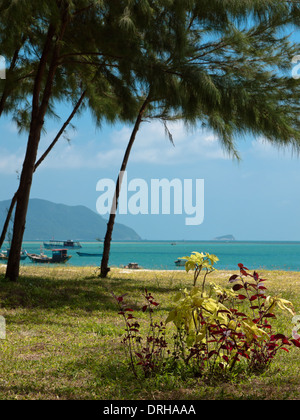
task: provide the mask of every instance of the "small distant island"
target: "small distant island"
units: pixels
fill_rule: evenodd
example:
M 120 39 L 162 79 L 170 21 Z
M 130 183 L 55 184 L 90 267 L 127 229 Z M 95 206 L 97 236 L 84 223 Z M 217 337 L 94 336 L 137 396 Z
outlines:
M 234 241 L 236 240 L 234 236 L 230 234 L 229 235 L 225 235 L 214 238 L 213 240 L 220 241 Z

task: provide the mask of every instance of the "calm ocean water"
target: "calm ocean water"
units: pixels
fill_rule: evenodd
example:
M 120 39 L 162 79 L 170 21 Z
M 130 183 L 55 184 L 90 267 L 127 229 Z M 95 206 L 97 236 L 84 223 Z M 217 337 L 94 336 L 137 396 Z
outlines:
M 208 252 L 217 255 L 220 260 L 216 266 L 219 269 L 237 269 L 237 264 L 242 263 L 251 270 L 263 268 L 270 269 L 278 269 L 296 271 L 300 271 L 300 242 L 227 242 L 205 241 L 198 242 L 190 241 L 180 241 L 172 245 L 172 242 L 162 241 L 147 241 L 143 242 L 114 242 L 111 246 L 110 265 L 119 267 L 126 265 L 131 262 L 136 262 L 142 267 L 148 269 L 174 269 L 183 270 L 185 267 L 177 267 L 173 262 L 180 257 L 188 255 L 193 251 Z M 81 257 L 77 255 L 76 250 L 69 250 L 69 254 L 73 256 L 67 264 L 77 266 L 99 266 L 101 257 Z M 98 242 L 94 243 L 90 242 L 82 242 L 82 252 L 102 252 L 102 244 Z M 42 242 L 25 242 L 23 247 L 29 252 L 39 253 L 41 248 Z M 21 264 L 34 264 L 27 259 Z M 50 256 L 52 251 L 44 250 L 44 253 Z

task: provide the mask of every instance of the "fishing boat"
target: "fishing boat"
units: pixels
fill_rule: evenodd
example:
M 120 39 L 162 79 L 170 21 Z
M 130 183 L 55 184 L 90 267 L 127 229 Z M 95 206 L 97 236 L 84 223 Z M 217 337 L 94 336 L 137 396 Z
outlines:
M 141 269 L 141 268 L 138 263 L 132 262 L 130 263 L 126 266 L 123 268 L 130 269 Z
M 103 254 L 101 253 L 93 253 L 81 252 L 77 251 L 77 254 L 81 257 L 102 257 Z
M 5 260 L 7 261 L 9 256 L 9 252 L 10 250 L 8 249 L 6 250 L 2 250 L 0 253 L 0 260 Z M 25 260 L 27 257 L 26 251 L 21 251 L 20 256 L 20 260 Z
M 35 254 L 27 253 L 27 255 L 32 262 L 37 263 L 65 263 L 72 257 L 67 254 L 67 249 L 53 249 L 52 252 L 52 257 L 50 257 L 41 252 L 40 254 Z
M 43 244 L 44 248 L 49 249 L 55 249 L 59 248 L 70 249 L 78 249 L 82 248 L 82 244 L 81 246 L 80 242 L 71 240 L 61 241 L 51 240 L 47 242 L 44 242 Z
M 177 259 L 174 263 L 176 264 L 174 265 L 181 266 L 185 266 L 186 261 L 185 260 Z

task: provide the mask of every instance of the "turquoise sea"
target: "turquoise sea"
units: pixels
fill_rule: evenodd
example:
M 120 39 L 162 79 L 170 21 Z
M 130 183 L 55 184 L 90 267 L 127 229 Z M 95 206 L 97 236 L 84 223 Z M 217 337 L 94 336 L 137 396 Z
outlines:
M 175 260 L 183 256 L 190 255 L 192 251 L 207 252 L 212 253 L 218 256 L 219 261 L 215 268 L 222 269 L 237 269 L 237 264 L 242 263 L 251 270 L 263 268 L 268 269 L 276 269 L 296 271 L 300 271 L 300 242 L 254 242 L 238 241 L 230 242 L 208 241 L 180 241 L 176 242 L 166 241 L 145 241 L 141 242 L 113 242 L 111 246 L 110 266 L 124 266 L 131 262 L 135 262 L 145 269 L 160 269 L 183 270 L 185 267 L 177 267 L 174 263 Z M 70 250 L 69 253 L 72 257 L 68 263 L 69 265 L 80 266 L 100 266 L 101 257 L 81 257 L 77 255 L 76 250 Z M 83 248 L 78 251 L 87 252 L 102 252 L 102 244 L 98 242 L 81 242 Z M 29 252 L 39 253 L 41 248 L 42 242 L 25 242 L 22 247 Z M 21 264 L 33 264 L 28 258 Z M 50 256 L 52 251 L 47 250 L 43 250 L 44 253 Z

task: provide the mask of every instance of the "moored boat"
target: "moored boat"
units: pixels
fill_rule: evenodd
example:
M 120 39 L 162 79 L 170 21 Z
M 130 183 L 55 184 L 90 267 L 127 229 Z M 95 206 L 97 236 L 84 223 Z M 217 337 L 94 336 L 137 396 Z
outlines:
M 78 249 L 82 248 L 82 246 L 79 241 L 68 240 L 64 241 L 51 240 L 47 242 L 44 242 L 43 244 L 44 248 L 49 249 L 55 249 L 59 248 L 70 249 Z
M 76 252 L 79 256 L 84 257 L 102 257 L 103 254 L 101 253 L 94 253 L 80 252 L 78 251 Z
M 176 264 L 174 265 L 181 266 L 185 266 L 186 261 L 185 260 L 177 259 L 174 263 Z
M 138 263 L 132 262 L 130 263 L 126 266 L 123 268 L 130 269 L 141 269 L 141 268 Z
M 9 256 L 9 252 L 10 250 L 8 249 L 6 250 L 2 250 L 0 253 L 0 260 L 4 260 L 7 261 Z M 20 256 L 20 260 L 25 260 L 27 257 L 26 251 L 21 251 Z
M 52 252 L 52 257 L 50 257 L 41 252 L 40 254 L 33 254 L 27 253 L 27 255 L 32 262 L 37 263 L 65 263 L 72 257 L 67 254 L 67 249 L 53 249 Z

